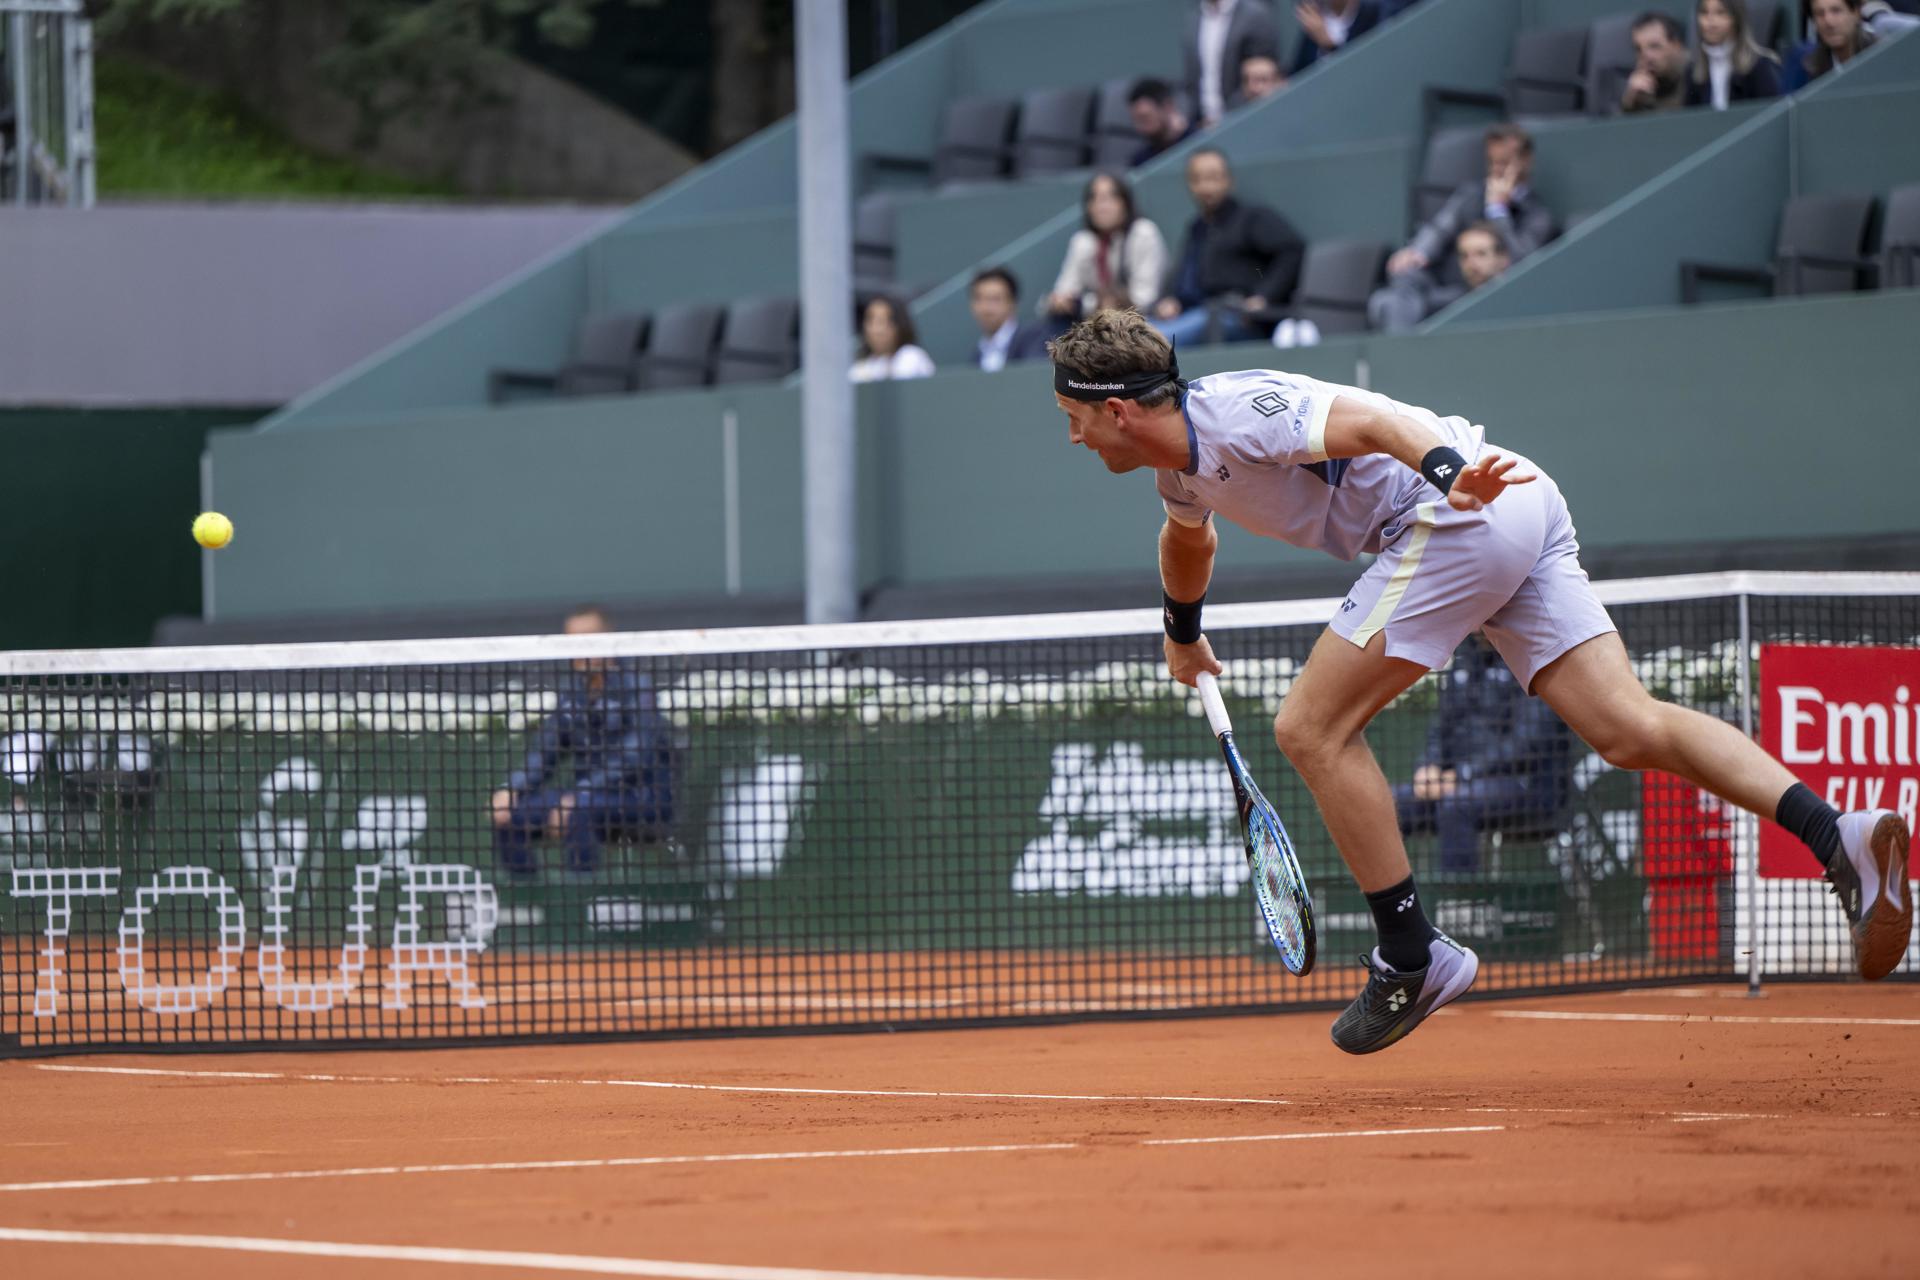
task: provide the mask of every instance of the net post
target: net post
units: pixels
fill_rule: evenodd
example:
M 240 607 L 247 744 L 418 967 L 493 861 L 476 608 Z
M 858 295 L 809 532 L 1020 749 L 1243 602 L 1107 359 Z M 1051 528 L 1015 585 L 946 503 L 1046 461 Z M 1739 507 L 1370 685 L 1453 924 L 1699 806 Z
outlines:
M 35 126 L 30 89 L 31 71 L 27 48 L 29 36 L 29 15 L 22 10 L 7 15 L 9 26 L 8 52 L 11 57 L 15 115 L 15 140 L 13 160 L 14 203 L 23 207 L 30 203 L 31 161 Z
M 1761 950 L 1763 945 L 1761 887 L 1758 870 L 1759 856 L 1759 815 L 1743 814 L 1745 855 L 1744 877 L 1748 904 L 1749 946 L 1747 973 L 1748 996 L 1753 997 L 1761 994 L 1762 972 Z M 1736 597 L 1738 616 L 1738 661 L 1736 670 L 1742 732 L 1751 740 L 1754 736 L 1755 724 L 1752 679 L 1753 655 L 1750 596 L 1742 592 Z

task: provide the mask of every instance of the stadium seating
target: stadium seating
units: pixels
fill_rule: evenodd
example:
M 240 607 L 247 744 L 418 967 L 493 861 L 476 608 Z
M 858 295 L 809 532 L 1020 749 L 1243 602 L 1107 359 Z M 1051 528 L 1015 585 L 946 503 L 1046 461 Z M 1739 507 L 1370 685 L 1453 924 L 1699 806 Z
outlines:
M 579 323 L 571 359 L 557 370 L 546 372 L 493 369 L 489 378 L 489 402 L 501 404 L 516 391 L 544 391 L 563 396 L 613 395 L 631 391 L 636 385 L 637 359 L 648 338 L 649 320 L 645 314 L 619 313 L 587 316 Z
M 1011 175 L 1018 179 L 1085 168 L 1089 151 L 1089 132 L 1096 91 L 1088 88 L 1034 90 L 1023 97 L 1012 150 Z
M 798 348 L 800 305 L 797 298 L 757 298 L 734 302 L 727 308 L 723 331 L 713 365 L 713 383 L 719 385 L 776 380 L 797 371 L 799 361 Z
M 704 386 L 711 381 L 714 352 L 725 316 L 724 307 L 705 304 L 686 304 L 663 309 L 655 315 L 649 343 L 640 360 L 635 389 L 648 391 Z
M 1366 310 L 1368 295 L 1380 281 L 1389 249 L 1383 242 L 1360 240 L 1337 240 L 1311 243 L 1306 251 L 1293 301 L 1287 313 L 1291 318 L 1312 323 L 1324 335 L 1366 332 L 1368 326 Z
M 1417 227 L 1433 216 L 1453 193 L 1464 183 L 1483 180 L 1486 174 L 1486 149 L 1483 126 L 1452 126 L 1434 131 L 1427 140 L 1419 179 L 1410 191 L 1410 224 Z
M 1889 195 L 1886 205 L 1881 238 L 1881 265 L 1879 283 L 1882 288 L 1912 288 L 1920 285 L 1920 184 L 1910 184 L 1895 189 Z
M 1108 80 L 1098 90 L 1089 139 L 1092 167 L 1105 170 L 1126 170 L 1141 143 L 1131 121 L 1129 97 L 1133 81 L 1126 78 Z
M 1774 262 L 1769 267 L 1684 261 L 1680 265 L 1682 302 L 1690 305 L 1700 301 L 1702 283 L 1708 281 L 1759 286 L 1776 296 L 1794 296 L 1855 291 L 1878 265 L 1864 253 L 1867 233 L 1876 202 L 1871 195 L 1801 195 L 1788 201 L 1782 212 Z
M 853 212 L 853 252 L 852 267 L 856 294 L 865 296 L 890 290 L 895 278 L 897 253 L 894 197 L 888 192 L 877 192 L 862 197 L 856 202 Z
M 1492 109 L 1513 118 L 1578 113 L 1586 103 L 1586 90 L 1583 69 L 1589 34 L 1585 28 L 1556 28 L 1516 32 L 1508 73 L 1501 94 L 1433 85 L 1427 88 L 1429 118 L 1436 118 L 1442 106 L 1455 105 Z
M 896 172 L 923 175 L 937 188 L 959 183 L 999 180 L 1007 173 L 1009 149 L 1019 112 L 1016 101 L 995 97 L 977 96 L 954 100 L 945 107 L 935 152 L 931 158 L 871 151 L 862 158 L 870 179 L 879 173 Z

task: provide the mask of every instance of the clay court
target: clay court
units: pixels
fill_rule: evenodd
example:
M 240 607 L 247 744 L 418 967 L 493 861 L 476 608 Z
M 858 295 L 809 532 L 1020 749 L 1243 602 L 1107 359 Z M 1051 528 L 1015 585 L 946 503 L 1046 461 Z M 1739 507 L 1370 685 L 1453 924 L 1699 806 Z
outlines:
M 1300 1275 L 1912 1276 L 1910 1225 L 1920 1213 L 1920 987 L 1778 985 L 1756 1000 L 1732 985 L 1482 1001 L 1446 1010 L 1408 1044 L 1369 1059 L 1342 1058 L 1326 1040 L 1327 1013 L 1011 1029 L 431 1051 L 71 1058 L 0 1063 L 7 1117 L 0 1139 L 0 1258 L 8 1275 L 376 1276 L 459 1272 L 761 1278 L 915 1276 L 1039 1278 Z

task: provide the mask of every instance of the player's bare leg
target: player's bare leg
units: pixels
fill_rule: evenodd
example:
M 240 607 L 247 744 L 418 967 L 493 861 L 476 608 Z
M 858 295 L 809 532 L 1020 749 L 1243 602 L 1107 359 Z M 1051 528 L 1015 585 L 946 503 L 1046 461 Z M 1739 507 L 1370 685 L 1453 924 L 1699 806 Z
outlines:
M 1334 842 L 1367 897 L 1380 937 L 1380 946 L 1362 960 L 1370 974 L 1365 989 L 1333 1025 L 1335 1045 L 1350 1053 L 1369 1053 L 1396 1043 L 1435 1009 L 1464 993 L 1477 973 L 1477 957 L 1435 930 L 1427 919 L 1412 878 L 1390 788 L 1364 736 L 1365 726 L 1388 704 L 1427 672 L 1420 664 L 1386 656 L 1384 632 L 1363 649 L 1329 632 L 1322 635 L 1275 718 L 1275 740 L 1311 791 Z
M 1615 767 L 1633 770 L 1660 769 L 1680 775 L 1705 790 L 1762 817 L 1776 821 L 1802 839 L 1825 866 L 1852 927 L 1862 976 L 1872 979 L 1885 976 L 1901 961 L 1911 936 L 1913 901 L 1906 882 L 1910 836 L 1905 820 L 1885 809 L 1841 815 L 1800 784 L 1793 774 L 1740 731 L 1703 713 L 1657 701 L 1638 682 L 1617 633 L 1585 641 L 1538 672 L 1533 688 L 1573 730 Z

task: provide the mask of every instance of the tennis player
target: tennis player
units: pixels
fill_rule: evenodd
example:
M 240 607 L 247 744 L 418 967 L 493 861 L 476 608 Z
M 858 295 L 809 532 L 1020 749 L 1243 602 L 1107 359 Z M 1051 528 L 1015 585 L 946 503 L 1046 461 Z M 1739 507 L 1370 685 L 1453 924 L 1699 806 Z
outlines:
M 1891 810 L 1839 813 L 1738 730 L 1699 712 L 1659 702 L 1638 683 L 1618 634 L 1582 569 L 1567 503 L 1551 478 L 1527 460 L 1487 445 L 1481 427 L 1363 390 L 1267 369 L 1182 380 L 1168 340 L 1134 312 L 1097 312 L 1051 344 L 1057 402 L 1069 418 L 1069 441 L 1094 451 L 1112 472 L 1154 468 L 1166 513 L 1159 540 L 1169 671 L 1182 684 L 1221 669 L 1201 628 L 1201 611 L 1216 552 L 1215 513 L 1256 534 L 1350 559 L 1363 552 L 1378 556 L 1346 596 L 1275 717 L 1275 740 L 1312 792 L 1328 830 L 1369 903 L 1378 934 L 1365 988 L 1331 1027 L 1335 1045 L 1355 1055 L 1387 1048 L 1474 983 L 1478 957 L 1430 924 L 1403 844 L 1390 788 L 1362 733 L 1376 714 L 1429 670 L 1445 665 L 1466 635 L 1482 629 L 1516 677 L 1617 768 L 1670 771 L 1793 832 L 1821 862 L 1850 924 L 1862 977 L 1883 978 L 1904 956 L 1912 926 L 1907 823 Z

